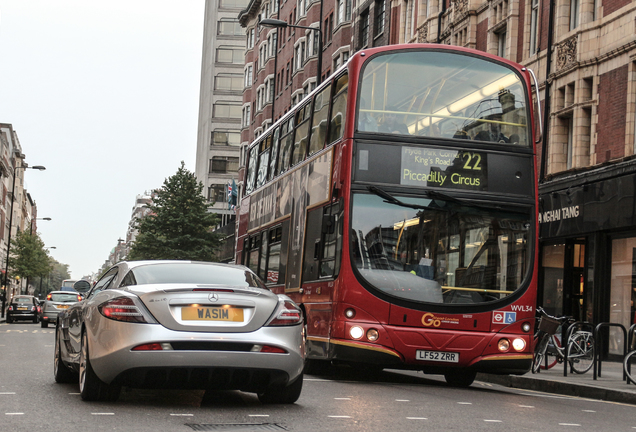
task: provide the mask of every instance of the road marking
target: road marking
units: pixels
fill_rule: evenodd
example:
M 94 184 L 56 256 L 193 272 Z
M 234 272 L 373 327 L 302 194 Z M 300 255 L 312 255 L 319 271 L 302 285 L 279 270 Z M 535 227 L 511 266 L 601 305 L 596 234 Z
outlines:
M 524 405 L 519 405 L 519 407 L 524 408 L 535 408 L 534 406 Z
M 597 412 L 594 410 L 582 410 L 582 412 L 595 413 Z
M 397 399 L 394 401 L 399 402 L 410 402 L 410 400 L 407 400 Z
M 457 402 L 457 404 L 464 405 L 472 405 L 472 403 L 468 402 Z
M 407 417 L 407 419 L 412 420 L 427 420 L 427 418 L 419 417 Z
M 337 416 L 336 416 L 331 415 L 327 417 L 331 418 L 351 418 L 351 416 Z
M 104 415 L 116 415 L 113 413 L 90 413 L 93 415 L 99 416 Z
M 582 425 L 578 424 L 563 423 L 559 423 L 560 426 L 574 426 L 579 427 Z
M 321 379 L 315 379 L 305 378 L 304 381 L 308 381 L 321 382 L 330 382 L 329 380 Z
M 13 392 L 0 392 L 0 395 L 14 395 L 17 393 Z
M 351 400 L 351 398 L 349 397 L 345 397 L 337 398 L 337 397 L 333 399 L 335 400 Z
M 484 419 L 485 422 L 499 423 L 503 422 L 500 420 L 488 419 Z
M 249 417 L 269 417 L 269 415 L 261 414 L 250 414 Z
M 18 412 L 14 413 L 5 413 L 5 415 L 23 415 L 25 414 L 21 412 Z
M 170 416 L 193 416 L 193 414 L 185 414 L 175 413 L 171 413 Z

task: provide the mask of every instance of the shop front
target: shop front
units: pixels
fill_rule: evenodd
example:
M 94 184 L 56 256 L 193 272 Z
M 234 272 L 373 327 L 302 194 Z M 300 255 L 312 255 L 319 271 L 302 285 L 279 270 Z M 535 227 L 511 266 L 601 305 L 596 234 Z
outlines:
M 555 315 L 570 315 L 581 321 L 587 321 L 596 325 L 601 322 L 620 323 L 627 329 L 636 321 L 636 158 L 580 172 L 573 173 L 549 179 L 540 185 L 539 225 L 540 241 L 540 282 L 538 303 L 549 313 Z M 604 351 L 612 355 L 621 355 L 623 348 L 623 335 L 621 329 L 611 328 Z

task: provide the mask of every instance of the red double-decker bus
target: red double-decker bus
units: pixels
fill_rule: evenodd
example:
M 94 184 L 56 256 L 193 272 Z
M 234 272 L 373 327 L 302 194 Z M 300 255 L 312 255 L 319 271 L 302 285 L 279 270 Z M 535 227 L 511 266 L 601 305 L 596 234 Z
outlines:
M 471 385 L 478 371 L 520 375 L 530 370 L 537 283 L 537 193 L 531 72 L 519 65 L 478 51 L 451 46 L 408 44 L 362 50 L 250 145 L 242 200 L 240 204 L 236 262 L 250 266 L 277 293 L 286 293 L 302 306 L 306 320 L 306 351 L 309 364 L 332 360 L 380 368 L 405 368 L 443 375 L 451 385 Z

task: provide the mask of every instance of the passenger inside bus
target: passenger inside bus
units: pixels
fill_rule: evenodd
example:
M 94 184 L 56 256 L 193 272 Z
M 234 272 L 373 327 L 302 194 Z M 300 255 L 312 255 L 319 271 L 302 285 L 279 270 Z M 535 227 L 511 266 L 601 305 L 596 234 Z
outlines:
M 397 111 L 397 107 L 388 107 L 387 111 L 384 115 L 384 120 L 377 131 L 382 132 L 400 134 L 409 134 L 409 131 L 405 123 L 399 121 L 398 116 L 395 111 Z

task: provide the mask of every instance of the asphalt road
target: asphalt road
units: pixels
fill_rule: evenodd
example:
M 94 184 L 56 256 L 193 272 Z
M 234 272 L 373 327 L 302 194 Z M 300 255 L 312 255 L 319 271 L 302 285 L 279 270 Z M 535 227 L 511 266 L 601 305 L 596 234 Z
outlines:
M 466 389 L 448 387 L 442 378 L 414 372 L 385 371 L 373 377 L 349 368 L 338 368 L 323 376 L 306 375 L 302 396 L 296 404 L 288 406 L 262 405 L 255 395 L 241 392 L 161 391 L 125 389 L 117 403 L 89 403 L 81 401 L 76 384 L 55 384 L 52 371 L 54 328 L 42 329 L 38 324 L 21 323 L 17 324 L 0 324 L 0 431 L 129 431 L 142 432 L 209 430 L 218 431 L 387 431 L 392 432 L 423 431 L 595 431 L 632 431 L 636 429 L 636 406 L 504 388 L 497 385 L 479 382 Z

